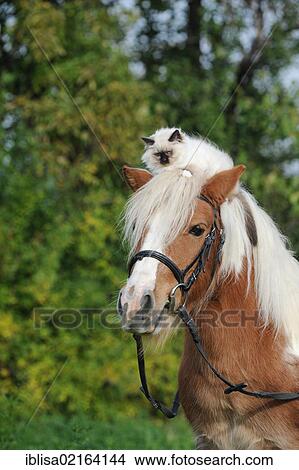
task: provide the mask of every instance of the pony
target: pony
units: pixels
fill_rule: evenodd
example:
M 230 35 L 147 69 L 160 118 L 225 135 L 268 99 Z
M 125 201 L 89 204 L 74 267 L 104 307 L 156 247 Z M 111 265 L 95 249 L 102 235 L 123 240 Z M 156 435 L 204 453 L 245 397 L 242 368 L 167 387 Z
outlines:
M 297 392 L 299 381 L 299 288 L 298 284 L 299 264 L 287 248 L 285 239 L 269 216 L 260 208 L 255 200 L 240 184 L 240 178 L 246 167 L 241 165 L 220 171 L 199 172 L 195 167 L 187 169 L 172 167 L 153 176 L 148 170 L 124 167 L 125 179 L 134 192 L 127 204 L 124 217 L 125 235 L 131 246 L 131 255 L 140 250 L 155 250 L 171 259 L 180 270 L 188 266 L 201 250 L 215 225 L 215 239 L 200 275 L 195 280 L 186 298 L 180 289 L 176 290 L 174 310 L 184 303 L 191 315 L 206 351 L 214 366 L 235 383 L 242 382 L 249 384 L 250 389 Z M 197 447 L 201 449 L 299 449 L 299 401 L 278 401 L 267 398 L 262 400 L 237 393 L 225 394 L 223 383 L 213 374 L 197 351 L 189 331 L 186 331 L 178 381 L 182 406 L 197 438 Z M 173 314 L 166 308 L 170 293 L 177 283 L 172 271 L 157 259 L 146 257 L 135 262 L 129 277 L 119 296 L 118 307 L 123 329 L 131 333 L 150 336 L 160 335 L 164 337 L 174 330 Z M 220 260 L 216 261 L 223 231 L 225 239 Z

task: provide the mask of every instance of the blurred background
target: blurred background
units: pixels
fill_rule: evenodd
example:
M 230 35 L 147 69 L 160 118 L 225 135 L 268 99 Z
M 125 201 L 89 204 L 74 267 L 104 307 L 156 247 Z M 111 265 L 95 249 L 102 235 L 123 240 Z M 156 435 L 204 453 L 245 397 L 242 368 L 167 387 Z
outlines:
M 212 0 L 32 1 L 21 0 L 0 2 L 0 113 L 1 117 L 0 174 L 1 185 L 0 230 L 0 413 L 1 419 L 0 448 L 193 448 L 193 441 L 190 430 L 182 415 L 174 421 L 167 421 L 151 409 L 138 390 L 139 383 L 133 340 L 119 330 L 115 313 L 115 296 L 126 277 L 126 254 L 117 222 L 129 193 L 118 171 L 124 163 L 139 165 L 143 147 L 140 136 L 149 134 L 161 126 L 178 126 L 187 132 L 206 135 L 234 157 L 235 162 L 247 164 L 246 184 L 290 239 L 295 252 L 299 253 L 299 167 L 298 160 L 299 138 L 298 111 L 299 91 L 299 13 L 297 0 Z M 163 352 L 151 352 L 148 362 L 153 392 L 169 403 L 175 388 L 182 338 L 178 335 Z M 65 312 L 88 308 L 112 311 L 108 329 L 97 314 L 91 327 L 85 319 L 75 328 L 58 328 L 50 321 L 44 321 L 44 313 L 61 308 Z M 102 142 L 102 149 L 90 126 Z

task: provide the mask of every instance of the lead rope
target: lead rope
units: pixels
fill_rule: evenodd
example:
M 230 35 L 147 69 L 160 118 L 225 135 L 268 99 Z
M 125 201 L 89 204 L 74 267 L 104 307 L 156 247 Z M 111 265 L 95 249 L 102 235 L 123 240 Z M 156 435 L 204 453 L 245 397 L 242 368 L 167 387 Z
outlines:
M 174 398 L 173 403 L 171 408 L 166 407 L 163 403 L 153 398 L 148 388 L 146 375 L 143 344 L 141 336 L 133 333 L 133 337 L 136 342 L 137 354 L 139 374 L 140 378 L 141 384 L 140 390 L 145 396 L 154 408 L 160 410 L 167 418 L 171 419 L 177 416 L 178 410 L 180 405 L 179 396 L 178 390 Z

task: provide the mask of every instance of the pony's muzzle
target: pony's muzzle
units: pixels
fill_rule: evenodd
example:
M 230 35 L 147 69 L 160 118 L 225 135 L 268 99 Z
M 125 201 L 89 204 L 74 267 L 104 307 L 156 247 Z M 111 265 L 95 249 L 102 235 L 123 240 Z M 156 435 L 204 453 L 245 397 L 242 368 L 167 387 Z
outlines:
M 126 332 L 142 334 L 145 333 L 151 333 L 155 328 L 155 318 L 154 311 L 155 301 L 153 291 L 146 291 L 140 295 L 132 293 L 132 292 L 128 294 L 126 291 L 122 290 L 119 295 L 118 302 L 118 312 L 121 317 L 122 323 L 122 327 Z

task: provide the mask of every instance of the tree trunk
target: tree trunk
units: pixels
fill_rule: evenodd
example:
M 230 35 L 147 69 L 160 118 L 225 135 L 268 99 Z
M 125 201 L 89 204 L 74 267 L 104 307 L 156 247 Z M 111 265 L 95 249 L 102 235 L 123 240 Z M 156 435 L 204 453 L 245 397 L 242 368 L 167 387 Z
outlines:
M 186 48 L 186 52 L 192 61 L 193 65 L 200 67 L 201 48 L 200 47 L 201 28 L 202 16 L 202 0 L 188 0 L 187 22 L 186 29 L 187 35 Z

